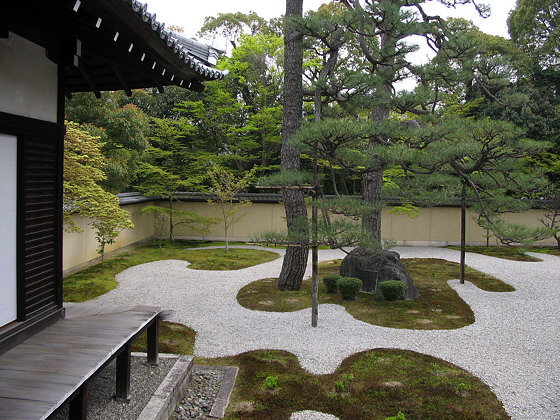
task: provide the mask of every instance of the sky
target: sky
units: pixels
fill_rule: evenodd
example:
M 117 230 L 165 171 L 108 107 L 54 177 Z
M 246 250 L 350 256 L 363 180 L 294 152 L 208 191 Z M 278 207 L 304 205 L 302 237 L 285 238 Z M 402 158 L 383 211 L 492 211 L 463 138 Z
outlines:
M 216 16 L 220 13 L 237 12 L 247 13 L 253 11 L 262 17 L 268 19 L 279 16 L 285 13 L 285 0 L 211 0 L 207 2 L 190 0 L 140 0 L 147 4 L 149 13 L 156 13 L 157 20 L 166 24 L 166 26 L 172 25 L 181 26 L 185 29 L 184 35 L 196 39 L 196 34 L 204 22 L 206 16 Z M 446 16 L 463 17 L 473 21 L 473 23 L 485 32 L 494 35 L 498 35 L 509 38 L 506 21 L 509 11 L 515 7 L 516 0 L 478 0 L 490 5 L 492 10 L 492 16 L 486 19 L 480 18 L 472 5 L 458 6 L 456 10 L 449 9 L 434 1 L 428 0 L 426 8 L 430 13 L 435 13 L 427 6 L 436 8 L 436 13 Z M 328 0 L 303 0 L 304 11 L 311 10 L 317 10 L 320 5 Z M 219 48 L 225 48 L 225 45 L 215 44 Z

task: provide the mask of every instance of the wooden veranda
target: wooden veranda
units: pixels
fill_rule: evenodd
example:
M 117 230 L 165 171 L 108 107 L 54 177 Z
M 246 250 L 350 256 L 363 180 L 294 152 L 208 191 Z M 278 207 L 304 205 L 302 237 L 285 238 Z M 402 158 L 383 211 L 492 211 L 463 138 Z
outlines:
M 140 333 L 147 329 L 148 351 L 148 363 L 158 364 L 158 317 L 162 308 L 143 306 L 137 306 L 133 308 L 104 307 L 91 304 L 67 304 L 65 318 L 41 331 L 0 355 L 0 419 L 45 419 L 55 413 L 68 400 L 71 419 L 87 419 L 87 400 L 89 381 L 116 357 L 117 362 L 116 383 L 116 398 L 128 400 L 130 389 L 130 374 L 131 344 Z

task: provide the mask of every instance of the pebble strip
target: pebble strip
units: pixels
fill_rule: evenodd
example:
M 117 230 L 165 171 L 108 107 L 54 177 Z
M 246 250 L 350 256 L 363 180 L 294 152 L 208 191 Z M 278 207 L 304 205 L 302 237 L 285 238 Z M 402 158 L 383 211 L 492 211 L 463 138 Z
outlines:
M 224 369 L 202 367 L 194 366 L 192 377 L 184 396 L 169 419 L 173 420 L 205 419 L 209 414 L 215 401 L 223 380 L 225 373 Z
M 378 348 L 395 348 L 411 350 L 441 358 L 471 372 L 491 387 L 512 419 L 560 419 L 560 321 L 558 309 L 560 302 L 560 258 L 541 254 L 542 262 L 518 262 L 469 253 L 466 261 L 470 267 L 492 275 L 514 286 L 517 291 L 506 293 L 485 292 L 469 283 L 461 285 L 456 279 L 448 283 L 475 312 L 475 323 L 455 330 L 411 330 L 386 328 L 361 322 L 351 317 L 341 305 L 325 304 L 319 305 L 319 324 L 317 328 L 310 327 L 311 309 L 285 313 L 253 311 L 240 306 L 236 298 L 239 288 L 259 279 L 279 276 L 283 259 L 240 270 L 230 271 L 191 270 L 185 261 L 172 260 L 153 262 L 132 267 L 117 275 L 118 287 L 94 301 L 102 305 L 154 305 L 176 311 L 176 321 L 193 328 L 197 333 L 194 355 L 207 358 L 229 356 L 260 349 L 276 349 L 289 351 L 297 356 L 303 368 L 315 374 L 332 373 L 344 359 L 357 352 Z M 459 252 L 443 248 L 423 247 L 397 247 L 402 258 L 439 258 L 459 262 Z M 343 258 L 345 254 L 337 250 L 320 250 L 319 261 Z M 269 249 L 282 255 L 283 250 Z

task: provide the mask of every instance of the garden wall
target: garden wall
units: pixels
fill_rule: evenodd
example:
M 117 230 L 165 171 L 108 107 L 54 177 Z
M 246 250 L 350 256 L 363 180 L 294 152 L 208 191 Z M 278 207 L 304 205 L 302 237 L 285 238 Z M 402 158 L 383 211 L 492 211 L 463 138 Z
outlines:
M 82 216 L 74 215 L 73 218 L 79 228 L 84 231 L 81 233 L 75 233 L 64 232 L 63 237 L 63 266 L 64 274 L 69 274 L 81 268 L 97 261 L 99 256 L 97 252 L 98 244 L 95 237 L 95 231 L 88 225 L 89 219 Z M 141 203 L 121 206 L 122 208 L 130 212 L 130 217 L 136 228 L 122 231 L 113 244 L 106 246 L 106 256 L 112 255 L 131 246 L 149 241 L 153 239 L 155 234 L 154 219 L 150 214 L 140 215 L 137 212 L 147 204 L 154 204 L 152 203 Z
M 382 238 L 395 240 L 399 245 L 420 246 L 433 246 L 456 245 L 460 244 L 460 207 L 442 207 L 420 208 L 420 213 L 416 218 L 390 213 L 391 206 L 383 210 L 382 221 Z M 230 240 L 249 241 L 252 235 L 260 231 L 285 229 L 285 214 L 283 203 L 269 201 L 267 202 L 254 202 L 251 206 L 242 208 L 239 214 L 246 214 L 239 222 L 230 228 Z M 66 274 L 94 261 L 97 257 L 97 243 L 94 232 L 88 227 L 88 220 L 82 217 L 75 216 L 76 223 L 85 231 L 81 233 L 64 233 L 64 269 Z M 107 253 L 114 253 L 128 246 L 152 240 L 156 235 L 154 220 L 151 215 L 140 215 L 136 212 L 149 202 L 122 205 L 130 214 L 136 229 L 123 231 L 114 244 L 107 246 Z M 173 233 L 177 239 L 223 240 L 223 225 L 219 224 L 211 227 L 208 233 L 200 234 L 190 228 L 178 226 Z M 207 216 L 219 217 L 220 209 L 218 205 L 211 206 L 205 201 L 185 201 L 174 203 L 175 207 Z M 467 208 L 467 221 L 466 240 L 468 245 L 487 245 L 486 231 L 478 226 L 473 219 L 473 214 Z M 507 221 L 535 226 L 539 226 L 538 217 L 542 217 L 543 210 L 533 209 L 521 214 L 510 214 Z M 552 238 L 537 244 L 544 245 L 556 245 L 556 241 Z M 498 245 L 495 238 L 490 238 L 489 245 Z

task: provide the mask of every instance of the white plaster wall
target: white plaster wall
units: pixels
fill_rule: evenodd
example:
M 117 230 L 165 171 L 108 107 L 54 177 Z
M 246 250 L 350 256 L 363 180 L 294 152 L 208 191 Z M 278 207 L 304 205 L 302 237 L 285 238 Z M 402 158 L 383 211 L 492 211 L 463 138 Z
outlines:
M 0 133 L 0 257 L 0 327 L 15 320 L 17 316 L 16 258 L 17 240 L 17 187 L 16 183 L 17 175 L 17 137 Z
M 50 122 L 57 122 L 57 81 L 58 77 L 57 66 L 46 57 L 45 49 L 17 35 L 10 33 L 8 39 L 0 39 L 0 111 Z

